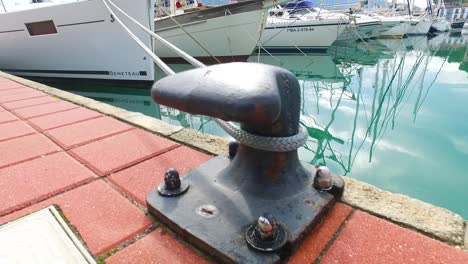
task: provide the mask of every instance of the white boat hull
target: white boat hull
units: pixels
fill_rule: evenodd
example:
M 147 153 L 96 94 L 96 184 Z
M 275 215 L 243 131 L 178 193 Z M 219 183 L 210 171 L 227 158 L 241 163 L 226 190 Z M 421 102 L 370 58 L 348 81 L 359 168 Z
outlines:
M 92 0 L 53 5 L 0 14 L 0 70 L 23 76 L 115 80 L 148 81 L 154 80 L 154 73 L 153 62 L 137 44 L 132 40 L 118 23 L 112 20 L 109 13 L 101 1 Z M 146 26 L 150 27 L 152 18 L 150 1 L 136 1 L 114 0 L 115 3 L 133 17 Z M 35 35 L 29 32 L 25 24 L 52 20 L 57 32 L 53 34 Z M 130 28 L 146 45 L 151 46 L 151 38 L 131 24 Z
M 265 21 L 264 10 L 260 7 L 254 10 L 238 13 L 233 13 L 222 10 L 223 16 L 211 15 L 215 17 L 203 19 L 204 14 L 200 13 L 195 19 L 199 19 L 194 22 L 184 23 L 179 23 L 183 26 L 184 30 L 177 25 L 167 26 L 172 21 L 167 21 L 163 22 L 159 20 L 155 20 L 155 32 L 160 36 L 192 56 L 204 62 L 209 62 L 246 61 L 256 46 L 262 33 L 262 29 Z M 165 61 L 171 63 L 175 63 L 183 61 L 179 56 L 160 42 L 155 40 L 154 50 L 156 54 Z
M 415 19 L 410 19 L 406 20 L 402 20 L 400 24 L 396 26 L 381 34 L 381 36 L 393 36 L 414 35 L 424 35 L 428 33 L 430 28 L 432 24 L 432 19 L 421 19 L 423 20 Z
M 399 38 L 405 35 L 408 29 L 409 25 L 409 21 L 400 21 L 400 24 L 393 27 L 386 31 L 381 33 L 380 37 L 395 37 Z
M 369 38 L 375 37 L 376 34 L 381 31 L 382 27 L 382 22 L 378 19 L 372 18 L 366 15 L 360 14 L 355 18 L 354 18 L 347 28 L 338 38 L 339 41 L 350 40 L 368 39 Z
M 423 19 L 416 22 L 417 21 L 412 21 L 407 28 L 406 35 L 424 35 L 428 33 L 432 24 L 432 19 Z
M 440 18 L 438 19 L 437 19 L 433 22 L 432 27 L 435 31 L 442 32 L 446 32 L 450 30 L 450 22 L 445 19 L 441 18 Z
M 326 19 L 322 20 L 307 20 L 303 21 L 277 20 L 274 22 L 267 23 L 260 42 L 263 48 L 270 52 L 279 53 L 317 52 L 326 51 L 343 31 L 346 27 L 346 22 L 340 19 L 335 19 L 329 20 Z

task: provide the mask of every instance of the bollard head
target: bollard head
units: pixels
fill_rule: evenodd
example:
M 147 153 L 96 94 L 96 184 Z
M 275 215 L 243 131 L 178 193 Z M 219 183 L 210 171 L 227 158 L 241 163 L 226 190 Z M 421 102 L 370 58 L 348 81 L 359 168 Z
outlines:
M 166 77 L 155 83 L 151 91 L 151 96 L 155 102 L 193 114 L 199 114 L 241 123 L 242 128 L 255 134 L 270 136 L 287 136 L 297 134 L 299 127 L 300 99 L 300 87 L 294 75 L 288 71 L 279 67 L 255 63 L 228 63 L 190 70 Z

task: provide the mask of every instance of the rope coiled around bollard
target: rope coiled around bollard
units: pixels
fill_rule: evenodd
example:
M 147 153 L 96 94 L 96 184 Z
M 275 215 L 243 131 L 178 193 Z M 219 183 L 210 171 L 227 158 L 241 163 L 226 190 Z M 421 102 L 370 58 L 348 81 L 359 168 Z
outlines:
M 219 119 L 214 119 L 215 122 L 222 128 L 231 136 L 242 144 L 257 149 L 265 151 L 276 152 L 287 152 L 295 150 L 304 145 L 307 141 L 308 136 L 306 132 L 303 127 L 300 127 L 299 132 L 293 136 L 283 137 L 268 137 L 256 135 L 240 129 L 236 127 L 229 123 Z

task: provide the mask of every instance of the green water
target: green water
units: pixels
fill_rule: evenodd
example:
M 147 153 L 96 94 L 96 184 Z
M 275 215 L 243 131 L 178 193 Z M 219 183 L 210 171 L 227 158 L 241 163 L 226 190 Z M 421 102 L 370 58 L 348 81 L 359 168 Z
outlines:
M 366 44 L 349 43 L 332 46 L 327 54 L 292 55 L 283 56 L 254 55 L 249 60 L 282 66 L 296 74 L 302 88 L 302 111 L 301 122 L 307 129 L 310 136 L 306 145 L 299 151 L 301 160 L 314 164 L 325 164 L 336 172 L 367 182 L 385 190 L 408 195 L 451 210 L 468 218 L 468 37 L 443 34 L 430 39 L 423 37 L 412 37 L 401 40 L 376 40 Z M 161 107 L 152 102 L 148 90 L 119 87 L 88 87 L 54 83 L 55 86 L 123 108 L 159 118 L 173 124 L 181 125 L 207 133 L 228 137 L 210 118 L 190 115 L 167 107 Z M 190 69 L 187 65 L 173 65 L 176 71 Z

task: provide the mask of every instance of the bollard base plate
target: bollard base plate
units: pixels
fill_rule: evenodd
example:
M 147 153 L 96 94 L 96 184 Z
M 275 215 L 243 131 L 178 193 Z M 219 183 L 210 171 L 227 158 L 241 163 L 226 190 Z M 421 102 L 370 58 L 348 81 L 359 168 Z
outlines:
M 335 184 L 331 192 L 320 192 L 313 188 L 313 177 L 309 177 L 311 181 L 294 195 L 286 198 L 276 199 L 263 199 L 258 195 L 246 194 L 221 182 L 218 177 L 231 161 L 225 157 L 217 156 L 183 176 L 192 185 L 189 191 L 183 195 L 175 197 L 163 197 L 158 193 L 157 188 L 150 192 L 147 197 L 147 204 L 149 213 L 168 226 L 182 237 L 182 239 L 194 245 L 214 257 L 217 261 L 229 263 L 278 263 L 284 260 L 298 248 L 302 242 L 317 224 L 319 224 L 336 202 L 335 196 L 341 195 L 344 185 L 343 178 L 333 175 Z M 274 215 L 278 222 L 285 226 L 289 234 L 287 244 L 279 251 L 266 253 L 250 248 L 247 244 L 244 236 L 248 226 L 255 222 L 263 213 L 270 213 Z M 315 175 L 315 166 L 303 164 L 306 169 Z

